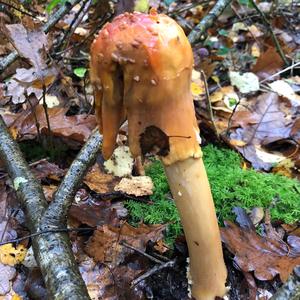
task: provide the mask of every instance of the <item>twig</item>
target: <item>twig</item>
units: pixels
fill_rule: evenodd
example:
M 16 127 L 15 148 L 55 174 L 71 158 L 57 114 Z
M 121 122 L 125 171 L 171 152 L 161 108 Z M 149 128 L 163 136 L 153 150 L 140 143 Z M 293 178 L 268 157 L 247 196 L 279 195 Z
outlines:
M 84 0 L 80 8 L 76 13 L 67 30 L 64 35 L 63 35 L 59 44 L 56 48 L 56 49 L 60 49 L 62 43 L 62 50 L 63 50 L 68 47 L 70 37 L 72 36 L 75 30 L 78 26 L 82 20 L 86 12 L 86 9 L 83 13 L 83 11 L 85 8 L 85 7 L 90 0 Z M 79 17 L 79 23 L 77 20 Z M 89 4 L 87 7 L 89 8 Z M 75 23 L 75 27 L 74 25 Z
M 135 279 L 131 282 L 131 287 L 133 287 L 150 276 L 156 273 L 165 268 L 171 267 L 170 268 L 174 267 L 176 260 L 172 260 L 163 264 L 154 266 L 154 267 L 142 275 Z
M 42 96 L 43 102 L 43 108 L 45 115 L 47 126 L 49 137 L 49 142 L 51 156 L 55 155 L 54 154 L 54 147 L 53 138 L 53 134 L 51 130 L 49 114 L 48 113 L 48 109 L 46 101 L 46 87 L 44 81 L 43 83 L 43 92 Z
M 138 253 L 146 257 L 152 261 L 156 263 L 161 265 L 162 263 L 163 265 L 163 262 L 156 258 L 139 249 L 132 246 L 128 244 L 124 241 L 121 241 L 120 244 L 132 250 L 133 250 Z
M 101 144 L 102 142 L 102 138 L 99 133 L 98 129 L 96 128 L 91 135 L 88 140 L 72 163 L 68 171 L 60 185 L 57 191 L 53 200 L 50 204 L 47 210 L 43 216 L 40 223 L 42 228 L 38 229 L 42 231 L 51 228 L 56 228 L 66 223 L 66 218 L 68 210 L 72 203 L 76 192 L 78 187 L 82 180 L 86 172 L 95 160 Z
M 205 91 L 205 101 L 206 105 L 210 120 L 211 120 L 213 127 L 213 129 L 217 137 L 219 136 L 218 133 L 216 125 L 214 119 L 213 112 L 210 99 L 209 93 L 208 86 L 205 73 L 204 74 L 203 70 L 200 70 L 201 76 L 204 83 Z
M 238 100 L 238 101 L 233 109 L 233 110 L 228 120 L 227 127 L 227 131 L 226 129 L 225 136 L 228 137 L 229 137 L 229 133 L 231 126 L 231 122 L 234 115 L 237 109 L 239 104 L 240 104 L 240 100 Z
M 264 79 L 260 81 L 260 84 L 273 78 L 273 77 L 277 77 L 276 76 L 281 74 L 291 69 L 293 69 L 298 66 L 300 66 L 300 61 L 276 73 L 271 75 Z
M 0 246 L 11 243 L 19 243 L 24 240 L 31 238 L 36 237 L 43 234 L 53 233 L 62 232 L 76 232 L 92 230 L 96 230 L 96 227 L 82 228 L 82 227 L 80 228 L 59 228 L 55 229 L 47 230 L 36 232 L 32 234 L 24 236 L 24 237 L 8 240 L 4 242 L 0 242 Z
M 274 43 L 278 53 L 285 64 L 285 65 L 289 65 L 289 63 L 283 52 L 283 51 L 277 38 L 272 29 L 271 25 L 265 15 L 259 8 L 255 2 L 256 1 L 250 0 L 251 3 L 257 12 L 259 13 L 268 29 L 270 32 Z
M 5 6 L 7 6 L 15 10 L 20 12 L 25 15 L 27 15 L 33 18 L 36 18 L 35 14 L 34 16 L 30 11 L 30 13 L 27 11 L 19 8 L 10 3 L 7 3 L 3 1 L 0 1 L 0 5 L 1 4 Z
M 212 26 L 217 18 L 221 15 L 223 11 L 232 0 L 218 0 L 214 7 L 210 10 L 210 11 L 199 23 L 199 24 L 195 26 L 188 36 L 188 38 L 191 44 L 195 44 L 197 41 L 201 40 L 202 36 L 204 35 L 208 28 Z
M 30 106 L 32 115 L 33 115 L 35 121 L 35 125 L 37 130 L 37 134 L 38 140 L 40 143 L 41 141 L 40 124 L 38 120 L 37 115 L 35 110 L 35 106 L 37 105 L 33 105 L 30 99 L 30 97 L 28 97 L 27 92 L 25 89 L 26 94 L 25 96 Z
M 43 27 L 42 26 L 44 33 L 48 33 L 51 28 L 66 14 L 68 13 L 73 6 L 80 2 L 80 0 L 68 0 L 65 4 L 58 9 L 50 18 L 47 23 L 45 23 Z M 11 64 L 18 58 L 18 51 L 14 51 L 4 58 L 0 60 L 0 73 L 2 72 Z

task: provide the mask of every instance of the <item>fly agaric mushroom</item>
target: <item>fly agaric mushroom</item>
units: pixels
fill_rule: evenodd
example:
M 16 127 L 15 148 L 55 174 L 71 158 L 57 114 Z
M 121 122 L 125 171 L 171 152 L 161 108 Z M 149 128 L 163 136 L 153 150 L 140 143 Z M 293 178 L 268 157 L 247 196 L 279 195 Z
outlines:
M 173 20 L 167 16 L 151 11 L 149 15 L 140 13 L 126 13 L 115 18 L 112 22 L 105 25 L 91 46 L 90 76 L 94 88 L 96 112 L 100 131 L 103 135 L 102 151 L 104 159 L 110 158 L 115 147 L 116 139 L 121 124 L 127 119 L 129 145 L 132 155 L 136 157 L 155 147 L 164 165 L 171 191 L 179 211 L 188 246 L 190 258 L 190 273 L 192 281 L 192 296 L 198 300 L 213 300 L 217 296 L 222 297 L 226 292 L 225 284 L 227 273 L 223 258 L 219 230 L 215 210 L 199 144 L 199 131 L 196 120 L 190 86 L 193 58 L 191 47 L 181 27 Z

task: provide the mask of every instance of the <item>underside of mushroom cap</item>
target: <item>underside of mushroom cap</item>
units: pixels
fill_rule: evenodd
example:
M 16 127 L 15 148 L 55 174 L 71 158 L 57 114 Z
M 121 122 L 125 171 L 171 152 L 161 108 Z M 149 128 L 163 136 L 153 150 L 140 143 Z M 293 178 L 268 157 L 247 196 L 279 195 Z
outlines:
M 152 127 L 160 129 L 167 138 L 169 148 L 159 152 L 164 163 L 168 164 L 191 157 L 201 157 L 201 152 L 198 139 L 199 131 L 196 120 L 190 86 L 191 73 L 193 64 L 193 56 L 191 47 L 181 27 L 173 20 L 166 15 L 157 14 L 126 13 L 115 18 L 113 22 L 106 24 L 93 43 L 91 49 L 91 60 L 90 64 L 91 80 L 94 86 L 95 94 L 96 111 L 100 130 L 103 135 L 103 143 L 102 150 L 104 158 L 108 159 L 112 154 L 120 125 L 128 118 L 129 146 L 134 157 L 145 153 L 141 147 L 141 136 L 147 128 Z M 155 142 L 153 146 L 160 147 Z

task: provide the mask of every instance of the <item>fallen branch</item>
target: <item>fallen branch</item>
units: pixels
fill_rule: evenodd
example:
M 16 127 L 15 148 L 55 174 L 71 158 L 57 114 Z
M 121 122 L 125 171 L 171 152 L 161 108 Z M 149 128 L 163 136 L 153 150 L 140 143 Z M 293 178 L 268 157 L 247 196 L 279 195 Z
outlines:
M 53 214 L 49 213 L 49 210 L 59 207 L 66 213 L 75 192 L 88 167 L 95 158 L 97 152 L 90 149 L 100 148 L 101 141 L 100 134 L 96 130 L 91 136 L 71 166 L 60 187 L 53 204 L 47 208 L 47 203 L 41 186 L 31 172 L 17 144 L 11 137 L 1 116 L 0 117 L 0 156 L 11 179 L 18 198 L 22 205 L 26 215 L 28 228 L 32 234 L 36 233 L 49 224 L 57 225 L 63 213 L 59 212 L 60 217 L 50 221 L 46 217 L 53 218 Z M 40 268 L 48 291 L 52 299 L 63 299 L 86 300 L 90 299 L 88 295 L 86 287 L 82 279 L 72 252 L 71 245 L 67 233 L 61 232 L 40 235 L 32 239 L 34 254 Z
M 195 26 L 188 36 L 188 38 L 191 44 L 194 44 L 200 40 L 203 35 L 204 35 L 208 28 L 212 26 L 217 18 L 220 16 L 223 11 L 232 0 L 218 0 L 214 7 L 210 10 L 210 11 L 199 23 L 199 24 Z
M 73 6 L 80 2 L 80 0 L 68 0 L 54 13 L 53 13 L 48 21 L 44 24 L 42 28 L 45 33 L 48 33 L 51 28 L 66 14 L 68 13 Z M 11 64 L 17 59 L 19 55 L 17 51 L 13 51 L 8 55 L 4 58 L 0 60 L 0 72 L 2 72 Z
M 82 180 L 87 170 L 95 160 L 98 151 L 102 142 L 102 137 L 100 136 L 98 128 L 96 128 L 71 165 L 68 171 L 58 189 L 55 195 L 54 199 L 50 204 L 42 219 L 41 226 L 41 230 L 45 230 L 51 228 L 55 228 L 66 224 L 67 213 L 73 201 L 76 191 Z
M 173 260 L 166 262 L 162 264 L 158 265 L 155 266 L 148 271 L 132 281 L 131 283 L 131 287 L 133 287 L 139 283 L 140 282 L 144 280 L 154 274 L 165 268 L 171 268 L 175 266 L 176 260 Z

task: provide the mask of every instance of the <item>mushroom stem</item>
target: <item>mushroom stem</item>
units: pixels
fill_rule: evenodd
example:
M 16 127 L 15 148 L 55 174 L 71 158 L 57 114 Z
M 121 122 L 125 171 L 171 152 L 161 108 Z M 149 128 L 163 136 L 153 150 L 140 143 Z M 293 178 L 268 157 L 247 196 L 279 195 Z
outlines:
M 190 274 L 192 281 L 192 296 L 198 300 L 214 300 L 216 296 L 223 297 L 227 291 L 225 284 L 227 273 L 223 259 L 220 236 L 214 205 L 207 176 L 203 162 L 201 158 L 189 158 L 182 161 L 178 161 L 170 165 L 165 165 L 165 169 L 171 191 L 176 203 L 178 209 L 185 234 L 190 256 Z

